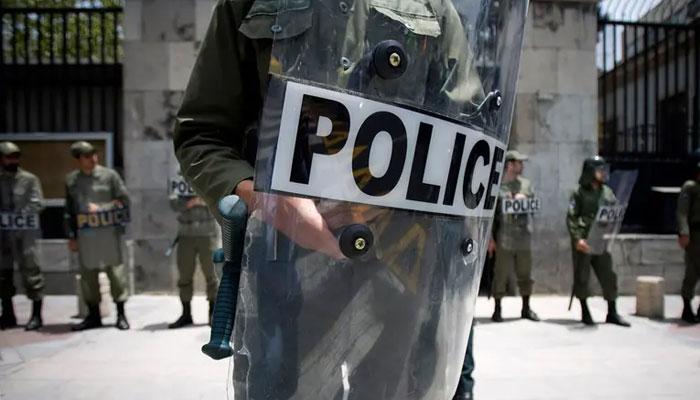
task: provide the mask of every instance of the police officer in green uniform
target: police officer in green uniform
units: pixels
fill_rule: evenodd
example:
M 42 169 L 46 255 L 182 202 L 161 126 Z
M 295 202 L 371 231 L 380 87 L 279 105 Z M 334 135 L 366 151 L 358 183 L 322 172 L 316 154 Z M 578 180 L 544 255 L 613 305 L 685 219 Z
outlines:
M 44 284 L 44 278 L 37 261 L 37 250 L 35 242 L 41 233 L 38 229 L 26 230 L 0 230 L 0 296 L 2 303 L 2 314 L 0 318 L 0 328 L 4 329 L 16 326 L 16 318 L 14 312 L 12 298 L 15 292 L 13 277 L 14 262 L 17 261 L 23 281 L 27 296 L 33 303 L 32 315 L 24 329 L 29 330 L 37 330 L 43 325 L 41 313 Z M 6 213 L 39 214 L 43 209 L 43 196 L 40 181 L 35 175 L 19 168 L 21 153 L 20 148 L 12 142 L 1 142 L 0 147 L 0 213 Z
M 320 38 L 318 47 L 310 46 L 309 51 L 318 50 L 319 60 L 337 62 L 332 70 L 321 70 L 312 63 L 299 62 L 299 68 L 309 70 L 307 76 L 317 76 L 324 82 L 343 79 L 343 65 L 358 63 L 367 50 L 364 45 L 365 29 L 371 18 L 379 19 L 389 35 L 399 32 L 416 38 L 408 52 L 428 51 L 436 54 L 431 76 L 417 76 L 415 82 L 429 96 L 443 96 L 450 99 L 449 106 L 462 108 L 481 101 L 483 90 L 465 35 L 456 31 L 462 29 L 462 24 L 450 1 L 408 2 L 401 0 L 388 0 L 376 7 L 368 1 L 345 2 L 303 1 L 285 4 L 288 10 L 278 11 L 279 0 L 218 0 L 206 35 L 199 52 L 177 119 L 174 141 L 174 148 L 184 176 L 212 210 L 223 196 L 236 194 L 247 204 L 250 212 L 254 212 L 260 196 L 265 196 L 254 191 L 253 179 L 258 126 L 268 88 L 269 72 L 281 69 L 276 59 L 271 61 L 272 36 L 292 38 L 304 32 L 307 22 L 319 35 L 324 33 L 323 21 L 346 21 L 349 33 Z M 280 232 L 305 232 L 292 238 L 299 247 L 343 259 L 337 239 L 311 199 L 277 195 L 274 228 Z M 261 294 L 257 300 L 266 313 L 279 313 L 272 318 L 287 324 L 282 331 L 261 332 L 266 348 L 283 346 L 277 342 L 292 334 L 299 307 L 294 305 L 301 289 L 293 289 L 298 280 L 293 265 L 275 273 L 283 288 L 277 293 Z M 275 398 L 284 398 L 294 391 L 296 367 L 292 348 L 281 348 L 270 362 L 276 368 L 275 382 L 255 382 L 250 384 L 251 398 L 265 397 L 264 392 L 286 393 Z M 377 392 L 387 389 L 378 384 L 355 389 L 351 398 L 379 398 Z M 412 12 L 418 5 L 430 12 L 432 19 Z M 278 13 L 291 22 L 283 26 L 276 24 Z M 407 73 L 422 73 L 429 69 L 409 68 Z M 424 87 L 429 78 L 435 78 L 432 86 Z M 377 12 L 374 8 L 380 8 L 393 19 Z M 413 92 L 408 88 L 395 87 L 397 91 Z M 316 36 L 305 33 L 305 38 L 311 41 Z M 402 85 L 411 82 L 404 76 Z M 279 305 L 273 296 L 280 296 Z M 383 32 L 371 32 L 375 37 Z M 327 40 L 336 42 L 329 47 Z M 410 33 L 417 30 L 422 34 Z
M 506 295 L 506 286 L 511 267 L 515 268 L 518 286 L 523 302 L 520 317 L 534 321 L 539 321 L 537 314 L 530 309 L 529 301 L 532 291 L 533 281 L 531 277 L 532 262 L 530 245 L 531 237 L 528 214 L 503 214 L 500 200 L 497 207 L 494 231 L 496 237 L 490 245 L 491 249 L 496 249 L 496 253 L 492 291 L 495 301 L 495 309 L 491 319 L 495 322 L 502 322 L 501 300 Z M 523 199 L 534 197 L 534 193 L 531 182 L 521 176 L 527 156 L 515 150 L 506 152 L 505 161 L 505 173 L 500 186 L 500 198 Z
M 125 184 L 116 171 L 98 164 L 98 156 L 94 147 L 89 142 L 79 141 L 71 145 L 70 152 L 78 168 L 66 176 L 66 224 L 68 228 L 70 251 L 78 251 L 81 279 L 81 288 L 88 311 L 87 317 L 72 330 L 84 330 L 102 326 L 99 308 L 100 296 L 98 277 L 100 270 L 105 270 L 109 278 L 112 296 L 117 305 L 117 316 L 116 327 L 121 330 L 130 329 L 125 314 L 124 306 L 128 296 L 127 287 L 127 271 L 124 263 L 123 226 L 103 226 L 91 228 L 79 229 L 79 219 L 99 212 L 125 208 L 129 206 L 129 197 Z
M 193 324 L 191 312 L 191 301 L 193 293 L 193 279 L 197 256 L 205 278 L 207 289 L 207 298 L 209 302 L 209 315 L 211 316 L 218 286 L 218 280 L 214 271 L 213 254 L 218 247 L 216 231 L 216 222 L 201 198 L 194 196 L 186 197 L 173 194 L 170 198 L 171 208 L 178 213 L 179 226 L 177 248 L 177 263 L 179 276 L 178 286 L 183 307 L 183 312 L 177 321 L 168 326 L 172 329 Z
M 587 239 L 588 234 L 596 218 L 600 206 L 614 205 L 617 201 L 612 189 L 607 185 L 607 166 L 605 160 L 598 155 L 585 160 L 578 186 L 571 196 L 566 222 L 571 239 L 573 257 L 574 277 L 574 295 L 580 300 L 582 311 L 582 322 L 587 325 L 595 325 L 586 302 L 589 295 L 589 281 L 592 268 L 601 284 L 604 298 L 608 303 L 607 323 L 628 327 L 630 324 L 621 318 L 616 309 L 617 287 L 617 276 L 613 269 L 612 255 L 606 251 L 602 254 L 596 255 L 591 254 Z
M 686 269 L 681 291 L 684 304 L 682 319 L 690 324 L 700 322 L 700 307 L 698 308 L 697 315 L 693 313 L 691 302 L 695 294 L 695 289 L 700 276 L 700 148 L 694 152 L 692 159 L 695 174 L 693 179 L 684 183 L 678 200 L 677 211 L 677 221 L 680 247 L 685 250 L 685 259 Z

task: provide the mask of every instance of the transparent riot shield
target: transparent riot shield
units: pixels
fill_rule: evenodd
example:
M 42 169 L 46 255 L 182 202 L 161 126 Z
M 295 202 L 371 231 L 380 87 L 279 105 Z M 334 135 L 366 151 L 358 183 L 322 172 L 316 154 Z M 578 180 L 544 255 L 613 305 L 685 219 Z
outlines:
M 318 0 L 256 1 L 242 23 L 241 32 L 267 22 L 274 33 L 268 88 L 260 125 L 255 177 L 256 198 L 247 227 L 233 340 L 233 382 L 236 400 L 288 399 L 445 400 L 453 397 L 464 357 L 480 277 L 496 203 L 513 108 L 527 2 L 519 0 L 360 0 L 343 2 Z
M 637 178 L 638 170 L 619 170 L 612 173 L 608 181 L 608 185 L 614 195 L 614 199 L 602 199 L 594 222 L 589 231 L 587 238 L 587 242 L 590 247 L 590 253 L 594 255 L 599 255 L 609 251 L 611 246 L 620 230 L 623 222 L 627 206 Z
M 502 185 L 496 215 L 496 222 L 494 228 L 494 237 L 497 244 L 497 250 L 500 249 L 510 251 L 530 250 L 532 245 L 532 228 L 534 221 L 542 210 L 542 200 L 537 193 L 532 190 L 528 187 L 526 192 L 520 190 L 516 192 L 512 192 Z

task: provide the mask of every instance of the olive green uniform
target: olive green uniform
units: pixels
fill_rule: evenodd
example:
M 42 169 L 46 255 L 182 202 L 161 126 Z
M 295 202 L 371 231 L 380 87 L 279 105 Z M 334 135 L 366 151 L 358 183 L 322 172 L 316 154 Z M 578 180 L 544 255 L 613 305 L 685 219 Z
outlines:
M 283 16 L 293 22 L 286 24 L 277 20 L 279 0 L 218 0 L 208 30 L 200 49 L 178 116 L 174 144 L 183 175 L 211 208 L 223 197 L 232 193 L 240 181 L 253 178 L 255 129 L 260 118 L 268 83 L 273 35 L 277 34 L 279 38 L 290 37 L 305 33 L 305 43 L 317 36 L 325 44 L 310 49 L 319 48 L 318 63 L 302 63 L 303 74 L 330 85 L 342 86 L 351 71 L 342 72 L 341 61 L 358 62 L 367 50 L 356 38 L 363 38 L 369 18 L 386 18 L 387 13 L 400 23 L 375 22 L 373 26 L 401 27 L 400 33 L 417 37 L 415 49 L 406 49 L 408 53 L 424 51 L 440 55 L 444 75 L 455 76 L 442 90 L 452 100 L 451 104 L 463 106 L 483 94 L 472 54 L 464 54 L 469 47 L 466 40 L 459 17 L 451 2 L 443 0 L 430 0 L 428 5 L 398 0 L 335 2 L 302 0 L 289 2 Z M 338 43 L 328 46 L 328 24 L 347 27 L 347 34 L 335 34 L 333 38 Z M 405 77 L 401 82 L 414 82 L 424 89 L 427 76 Z M 407 74 L 429 70 L 421 65 L 407 69 Z M 405 92 L 415 95 L 409 88 L 393 87 L 399 97 Z M 431 8 L 437 18 L 431 19 L 419 14 Z M 317 65 L 328 65 L 330 59 L 334 65 L 333 70 L 320 70 Z M 420 56 L 415 62 L 425 62 Z M 376 15 L 379 9 L 384 15 Z
M 514 267 L 521 296 L 530 296 L 532 292 L 533 281 L 531 277 L 532 262 L 531 253 L 531 233 L 529 229 L 529 214 L 503 214 L 499 200 L 496 213 L 496 255 L 492 288 L 492 294 L 496 300 L 505 297 L 506 289 L 510 268 Z M 518 193 L 532 198 L 534 194 L 530 180 L 518 176 L 516 179 L 508 182 L 502 181 L 500 188 L 500 200 L 510 195 L 514 198 Z
M 187 207 L 187 200 L 193 198 L 172 195 L 170 199 L 171 208 L 178 213 L 179 228 L 178 232 L 177 263 L 179 276 L 178 285 L 182 302 L 190 302 L 193 294 L 193 278 L 195 270 L 197 255 L 205 278 L 207 289 L 207 297 L 210 302 L 215 301 L 218 284 L 218 280 L 214 272 L 213 253 L 219 247 L 216 232 L 216 222 L 206 206 L 199 205 L 189 209 Z
M 28 230 L 6 231 L 0 230 L 0 298 L 11 298 L 15 293 L 13 278 L 14 261 L 17 261 L 28 299 L 35 301 L 43 299 L 44 277 L 37 262 L 37 252 L 36 241 L 40 236 L 40 230 Z M 9 173 L 0 169 L 0 212 L 9 212 L 39 214 L 43 209 L 43 196 L 40 181 L 36 176 L 20 168 L 16 173 Z
M 677 220 L 679 235 L 690 236 L 690 243 L 685 250 L 685 258 L 686 270 L 682 285 L 681 294 L 684 299 L 692 299 L 695 294 L 695 288 L 697 283 L 700 278 L 700 183 L 695 180 L 691 180 L 684 183 L 679 197 L 677 211 Z
M 125 302 L 128 296 L 127 287 L 127 272 L 124 262 L 123 227 L 105 227 L 82 229 L 77 229 L 77 215 L 88 213 L 88 203 L 94 203 L 98 205 L 101 211 L 111 210 L 117 207 L 113 200 L 119 201 L 125 208 L 130 204 L 127 190 L 123 181 L 116 171 L 98 165 L 90 176 L 78 170 L 69 173 L 66 178 L 66 217 L 69 233 L 69 237 L 77 239 L 78 247 L 81 278 L 81 287 L 85 302 L 89 305 L 97 305 L 100 301 L 100 294 L 98 280 L 99 270 L 105 270 L 110 280 L 112 297 L 116 303 Z
M 590 296 L 589 285 L 591 266 L 601 284 L 604 298 L 608 301 L 614 301 L 617 297 L 617 276 L 613 269 L 612 257 L 607 251 L 599 255 L 586 254 L 576 250 L 576 243 L 581 239 L 586 239 L 597 215 L 600 206 L 615 205 L 617 201 L 612 189 L 604 184 L 597 190 L 588 185 L 584 186 L 579 185 L 572 195 L 567 216 L 567 227 L 571 238 L 574 270 L 574 295 L 578 298 L 583 300 Z

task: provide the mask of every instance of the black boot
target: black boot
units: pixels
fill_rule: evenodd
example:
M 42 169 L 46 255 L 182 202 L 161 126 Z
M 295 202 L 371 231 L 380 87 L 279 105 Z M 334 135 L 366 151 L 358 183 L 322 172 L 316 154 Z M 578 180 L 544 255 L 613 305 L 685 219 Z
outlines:
M 30 319 L 25 327 L 25 331 L 30 331 L 37 330 L 43 326 L 42 315 L 41 317 L 42 304 L 42 300 L 34 300 L 33 303 L 32 314 Z
M 76 331 L 80 331 L 102 327 L 99 305 L 88 305 L 88 314 L 84 320 L 80 323 L 71 327 L 71 330 Z
M 582 314 L 582 322 L 586 325 L 595 325 L 595 323 L 593 320 L 588 307 L 586 299 L 580 299 Z
M 632 325 L 620 317 L 616 310 L 616 301 L 608 301 L 608 313 L 606 319 L 606 323 L 609 323 L 624 327 L 629 327 Z
M 16 317 L 14 313 L 14 309 L 12 300 L 11 296 L 7 298 L 3 298 L 1 302 L 2 308 L 2 315 L 0 315 L 0 330 L 8 329 L 16 327 L 17 325 Z
M 131 327 L 130 326 L 126 318 L 125 313 L 124 307 L 125 303 L 123 302 L 118 302 L 116 303 L 117 309 L 117 318 L 116 323 L 115 325 L 117 329 L 122 330 L 127 330 Z
M 682 314 L 681 319 L 686 322 L 692 324 L 693 324 L 697 323 L 697 319 L 695 314 L 693 313 L 690 299 L 685 299 L 684 297 L 683 301 L 684 305 Z
M 523 304 L 521 313 L 521 317 L 532 321 L 540 321 L 540 320 L 538 316 L 535 312 L 530 309 L 529 302 L 530 297 L 528 296 L 522 296 Z
M 168 325 L 168 329 L 175 329 L 194 324 L 193 323 L 191 312 L 191 302 L 182 302 L 183 310 L 182 314 L 175 322 Z
M 498 323 L 503 322 L 503 319 L 501 313 L 501 299 L 495 299 L 495 309 L 493 314 L 491 318 L 493 322 L 497 322 Z

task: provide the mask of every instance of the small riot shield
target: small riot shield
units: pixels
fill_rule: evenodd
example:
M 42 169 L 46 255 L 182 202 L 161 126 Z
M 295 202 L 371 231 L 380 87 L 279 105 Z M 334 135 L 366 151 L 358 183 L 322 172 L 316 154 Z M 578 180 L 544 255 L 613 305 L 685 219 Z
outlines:
M 501 186 L 500 196 L 495 218 L 494 237 L 497 244 L 497 249 L 508 250 L 530 250 L 532 243 L 532 225 L 535 219 L 542 209 L 542 200 L 532 189 L 528 183 L 527 188 L 513 192 L 508 189 L 504 183 Z
M 268 90 L 261 119 L 255 177 L 256 200 L 247 227 L 233 340 L 233 383 L 237 400 L 287 399 L 448 400 L 454 395 L 467 343 L 480 276 L 489 236 L 513 109 L 527 2 L 519 0 L 358 0 L 347 2 L 316 0 L 255 1 L 239 31 L 254 36 L 254 28 L 268 23 L 274 33 Z
M 627 206 L 637 178 L 638 170 L 619 170 L 613 172 L 609 179 L 608 184 L 614 195 L 614 199 L 602 199 L 594 221 L 589 231 L 587 238 L 587 242 L 590 248 L 590 253 L 594 255 L 599 255 L 609 251 L 609 248 L 619 232 L 623 222 Z

